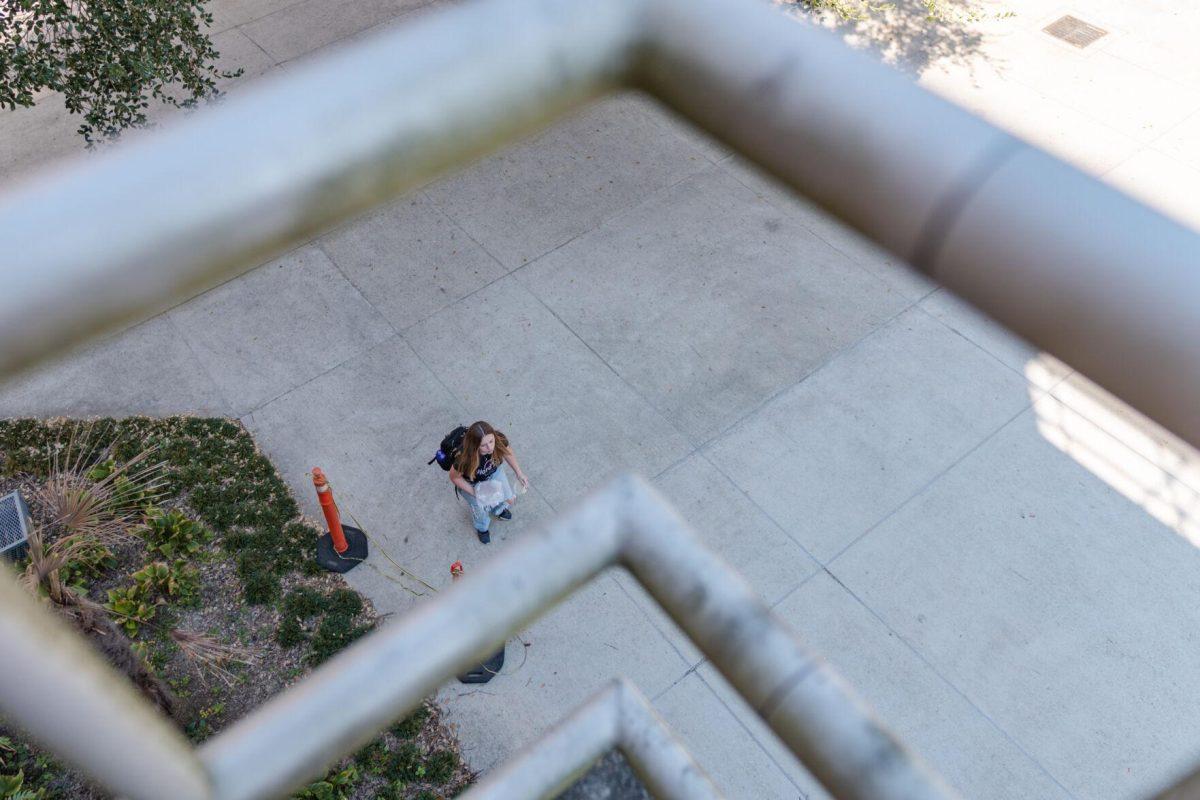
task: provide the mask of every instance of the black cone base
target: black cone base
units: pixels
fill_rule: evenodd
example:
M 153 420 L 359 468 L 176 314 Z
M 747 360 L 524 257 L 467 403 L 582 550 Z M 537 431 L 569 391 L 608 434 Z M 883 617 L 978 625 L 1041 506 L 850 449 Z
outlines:
M 466 684 L 477 684 L 486 683 L 499 673 L 504 664 L 505 656 L 505 651 L 503 647 L 484 663 L 458 676 L 459 681 Z
M 331 534 L 326 533 L 317 538 L 316 561 L 323 568 L 329 571 L 340 573 L 346 573 L 368 557 L 368 543 L 366 535 L 359 529 L 353 526 L 343 525 L 343 530 L 348 546 L 347 550 L 340 554 L 334 550 Z

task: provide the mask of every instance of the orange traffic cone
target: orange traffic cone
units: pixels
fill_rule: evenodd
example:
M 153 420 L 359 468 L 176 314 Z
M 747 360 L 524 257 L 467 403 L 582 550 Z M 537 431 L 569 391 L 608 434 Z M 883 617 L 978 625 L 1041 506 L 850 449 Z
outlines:
M 322 470 L 318 466 L 312 469 L 313 483 L 330 532 L 318 538 L 316 559 L 318 564 L 327 570 L 340 573 L 345 573 L 368 557 L 368 544 L 366 534 L 356 527 L 342 524 L 337 506 L 334 500 L 332 490 Z

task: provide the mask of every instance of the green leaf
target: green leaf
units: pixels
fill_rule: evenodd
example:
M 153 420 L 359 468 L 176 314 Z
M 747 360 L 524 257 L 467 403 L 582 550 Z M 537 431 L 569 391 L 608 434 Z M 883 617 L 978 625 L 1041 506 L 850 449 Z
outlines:
M 84 116 L 78 132 L 90 146 L 99 138 L 115 139 L 124 128 L 147 125 L 147 98 L 158 97 L 174 104 L 164 92 L 169 89 L 183 96 L 183 102 L 191 103 L 217 95 L 216 80 L 236 77 L 240 71 L 219 70 L 214 64 L 220 56 L 201 27 L 212 23 L 200 0 L 86 0 L 86 14 L 75 14 L 69 2 L 23 0 L 16 5 L 24 14 L 19 23 L 0 26 L 0 107 L 32 106 L 34 94 L 47 89 L 62 93 L 67 110 Z

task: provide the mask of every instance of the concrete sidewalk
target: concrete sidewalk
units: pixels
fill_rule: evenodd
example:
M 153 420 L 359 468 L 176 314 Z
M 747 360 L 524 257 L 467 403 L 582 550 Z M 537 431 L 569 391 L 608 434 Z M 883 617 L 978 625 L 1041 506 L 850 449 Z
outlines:
M 647 475 L 796 632 L 842 671 L 893 728 L 968 798 L 1142 798 L 1200 759 L 1199 675 L 1200 463 L 1195 454 L 1048 357 L 1036 353 L 638 96 L 609 99 L 533 138 L 331 232 L 143 324 L 0 388 L 0 415 L 205 412 L 241 417 L 315 516 L 307 469 L 323 466 L 340 501 L 398 562 L 440 587 L 458 557 L 471 570 L 620 470 Z M 953 49 L 906 33 L 897 63 L 934 90 L 1196 223 L 1192 182 L 1200 165 L 1200 62 L 1185 34 L 1200 29 L 1200 12 L 1157 2 L 1089 2 L 1085 9 L 1017 0 L 1015 17 L 986 19 L 939 32 Z M 626 573 L 608 572 L 509 643 L 507 674 L 478 689 L 449 683 L 440 694 L 474 767 L 485 770 L 533 739 L 614 674 L 634 679 L 732 798 L 824 797 L 819 788 Z M 218 50 L 264 75 L 425 9 L 399 0 L 215 1 Z M 510 523 L 496 523 L 492 546 L 479 545 L 442 472 L 424 463 L 450 426 L 479 417 L 507 431 L 534 485 Z M 21 176 L 75 147 L 52 106 L 0 115 L 0 176 Z M 348 576 L 384 612 L 403 612 L 419 601 L 378 557 Z M 1086 51 L 1050 39 L 1040 28 L 1068 12 L 1111 32 Z

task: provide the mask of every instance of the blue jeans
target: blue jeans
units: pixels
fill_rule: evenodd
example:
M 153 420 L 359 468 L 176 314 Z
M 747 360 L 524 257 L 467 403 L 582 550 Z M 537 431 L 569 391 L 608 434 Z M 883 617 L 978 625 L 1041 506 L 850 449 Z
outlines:
M 456 493 L 465 500 L 470 510 L 475 529 L 479 532 L 488 532 L 490 524 L 490 514 L 498 515 L 509 508 L 515 495 L 508 478 L 503 467 L 499 467 L 489 480 L 500 482 L 504 490 L 506 501 L 490 509 L 484 508 L 480 502 L 472 495 L 466 493 L 455 486 Z

